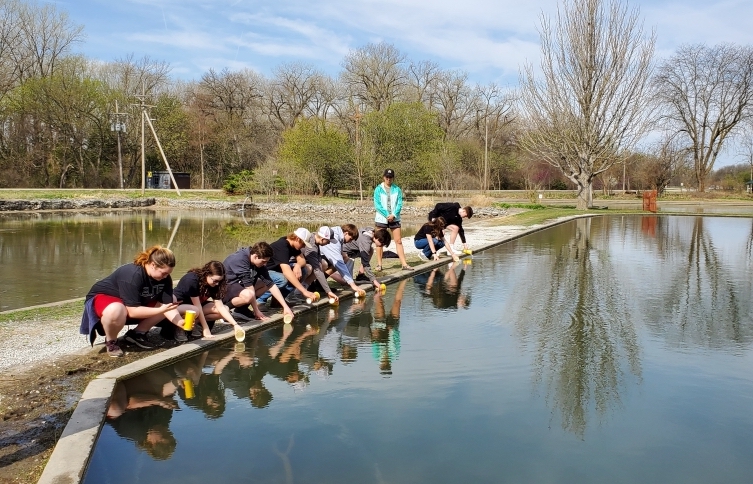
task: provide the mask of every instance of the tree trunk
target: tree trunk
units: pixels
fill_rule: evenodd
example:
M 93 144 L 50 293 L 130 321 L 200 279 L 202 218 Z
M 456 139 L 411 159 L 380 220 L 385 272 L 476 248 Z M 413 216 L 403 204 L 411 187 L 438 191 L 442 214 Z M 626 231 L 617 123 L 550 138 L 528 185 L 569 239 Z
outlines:
M 576 209 L 581 210 L 586 210 L 593 207 L 593 192 L 592 190 L 593 178 L 585 175 L 579 175 L 577 174 L 569 177 L 578 187 Z

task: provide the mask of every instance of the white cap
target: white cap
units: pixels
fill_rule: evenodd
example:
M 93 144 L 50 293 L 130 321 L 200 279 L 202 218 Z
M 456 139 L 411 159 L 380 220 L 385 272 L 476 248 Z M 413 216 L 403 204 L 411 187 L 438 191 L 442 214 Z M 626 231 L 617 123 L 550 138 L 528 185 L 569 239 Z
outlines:
M 311 248 L 313 246 L 309 243 L 308 239 L 309 239 L 311 235 L 310 231 L 305 228 L 302 227 L 295 230 L 294 233 L 297 236 L 303 241 L 306 247 Z
M 318 233 L 319 236 L 325 239 L 327 239 L 331 242 L 336 240 L 335 237 L 334 232 L 330 227 L 326 226 L 323 226 L 319 228 Z

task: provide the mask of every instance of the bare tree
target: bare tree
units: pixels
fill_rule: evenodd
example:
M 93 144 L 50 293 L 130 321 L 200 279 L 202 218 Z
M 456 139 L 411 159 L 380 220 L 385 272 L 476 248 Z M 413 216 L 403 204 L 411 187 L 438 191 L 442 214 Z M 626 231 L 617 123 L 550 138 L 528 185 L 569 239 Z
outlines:
M 472 127 L 467 121 L 473 114 L 475 108 L 473 87 L 467 83 L 468 73 L 461 71 L 439 72 L 434 83 L 434 92 L 431 96 L 433 103 L 433 107 L 438 113 L 438 119 L 447 139 L 457 140 Z
M 732 134 L 740 122 L 750 117 L 753 104 L 753 47 L 722 44 L 712 47 L 701 45 L 690 45 L 681 47 L 676 54 L 661 65 L 655 80 L 659 98 L 665 108 L 663 115 L 670 125 L 686 137 L 692 150 L 695 175 L 700 193 L 705 191 L 707 177 L 711 172 L 727 137 Z
M 421 102 L 430 109 L 433 105 L 433 96 L 436 84 L 442 74 L 438 64 L 431 61 L 421 61 L 417 62 L 411 62 L 407 70 L 407 74 L 409 81 L 408 94 L 405 98 L 411 102 Z
M 560 169 L 578 188 L 577 208 L 585 209 L 593 206 L 592 184 L 594 177 L 617 163 L 622 163 L 633 145 L 647 129 L 648 88 L 653 66 L 655 35 L 645 37 L 637 9 L 631 9 L 618 0 L 565 0 L 558 11 L 555 24 L 542 15 L 541 22 L 542 55 L 541 68 L 542 79 L 538 79 L 531 65 L 526 66 L 521 76 L 521 104 L 530 128 L 522 137 L 520 146 Z
M 312 104 L 323 87 L 323 74 L 310 65 L 296 62 L 284 64 L 275 68 L 273 72 L 273 77 L 267 84 L 264 95 L 266 107 L 269 113 L 270 119 L 284 128 L 292 128 L 296 121 L 307 113 L 312 114 Z
M 369 108 L 375 111 L 380 111 L 388 107 L 396 98 L 407 82 L 407 78 L 404 66 L 406 56 L 391 44 L 382 42 L 377 44 L 369 44 L 346 55 L 343 64 L 344 71 L 342 75 L 343 80 L 353 94 L 363 101 Z
M 504 128 L 512 122 L 513 97 L 494 83 L 484 86 L 477 86 L 473 105 L 470 111 L 475 111 L 474 124 L 478 137 L 483 143 L 484 152 L 482 162 L 479 170 L 482 190 L 486 191 L 489 187 L 490 173 L 490 155 L 493 151 L 498 137 L 504 132 Z

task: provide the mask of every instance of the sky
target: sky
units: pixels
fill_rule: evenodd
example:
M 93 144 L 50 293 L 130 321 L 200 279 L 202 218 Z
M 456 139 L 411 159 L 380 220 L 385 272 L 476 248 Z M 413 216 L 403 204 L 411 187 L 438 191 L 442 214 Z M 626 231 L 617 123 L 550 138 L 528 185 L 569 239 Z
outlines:
M 558 0 L 276 0 L 58 0 L 52 3 L 68 14 L 72 23 L 84 26 L 85 39 L 74 50 L 90 58 L 111 61 L 133 54 L 136 59 L 145 56 L 170 63 L 172 77 L 187 80 L 197 80 L 211 68 L 216 70 L 249 68 L 270 76 L 274 67 L 287 62 L 302 61 L 334 76 L 338 74 L 346 54 L 367 44 L 383 41 L 394 45 L 411 60 L 436 62 L 444 69 L 459 69 L 467 72 L 471 81 L 483 84 L 494 82 L 504 86 L 517 86 L 519 67 L 528 62 L 538 65 L 540 14 L 551 16 L 556 12 Z M 730 42 L 753 44 L 750 20 L 753 16 L 753 3 L 749 0 L 641 0 L 629 4 L 640 8 L 646 30 L 655 29 L 657 36 L 657 55 L 667 58 L 681 44 Z
M 145 56 L 170 64 L 170 77 L 187 81 L 198 80 L 208 71 L 251 69 L 265 76 L 271 76 L 275 67 L 288 62 L 304 62 L 334 77 L 340 73 L 343 60 L 348 53 L 369 43 L 386 42 L 392 44 L 411 61 L 435 61 L 443 70 L 465 70 L 471 83 L 486 84 L 493 83 L 509 88 L 517 87 L 520 68 L 527 63 L 538 66 L 540 50 L 538 29 L 541 15 L 552 17 L 557 12 L 558 0 L 265 0 L 52 0 L 59 10 L 66 11 L 72 24 L 84 26 L 85 39 L 74 47 L 74 52 L 107 62 L 131 56 L 137 60 Z M 753 45 L 753 0 L 634 0 L 628 5 L 639 8 L 646 32 L 655 31 L 657 38 L 656 52 L 659 59 L 671 56 L 680 45 L 694 43 L 715 44 L 725 42 Z M 728 144 L 715 167 L 741 162 L 735 154 L 736 149 Z

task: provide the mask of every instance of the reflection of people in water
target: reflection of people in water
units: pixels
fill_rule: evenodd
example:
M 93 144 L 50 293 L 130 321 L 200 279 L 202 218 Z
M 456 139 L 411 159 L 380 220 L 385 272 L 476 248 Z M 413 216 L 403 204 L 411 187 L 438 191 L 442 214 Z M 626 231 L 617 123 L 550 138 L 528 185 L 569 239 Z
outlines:
M 256 408 L 264 408 L 268 406 L 273 398 L 272 394 L 264 385 L 262 381 L 267 372 L 266 367 L 261 360 L 257 361 L 256 354 L 257 348 L 262 349 L 259 340 L 260 333 L 255 333 L 248 338 L 244 347 L 240 347 L 229 353 L 216 364 L 214 372 L 219 374 L 222 381 L 227 389 L 231 390 L 237 399 L 249 398 L 252 406 Z M 260 350 L 260 355 L 266 352 Z
M 220 364 L 227 355 L 224 349 L 217 348 L 204 352 L 196 357 L 176 363 L 175 372 L 182 380 L 183 386 L 177 391 L 188 407 L 199 409 L 209 418 L 213 419 L 221 417 L 224 413 L 226 404 L 223 385 L 220 380 L 221 368 Z M 213 371 L 207 374 L 202 371 L 205 367 L 213 367 Z M 191 391 L 187 386 L 191 385 Z
M 404 289 L 408 279 L 404 279 L 398 285 L 394 300 L 390 309 L 389 315 L 385 313 L 385 309 L 383 297 L 380 290 L 374 293 L 374 320 L 371 325 L 372 351 L 373 356 L 379 363 L 380 373 L 384 375 L 388 375 L 392 374 L 392 362 L 398 357 L 400 350 L 400 344 L 399 321 Z
M 171 457 L 177 445 L 176 439 L 169 428 L 173 410 L 179 408 L 174 396 L 178 388 L 178 378 L 164 370 L 156 370 L 116 384 L 110 404 L 107 411 L 107 421 L 119 436 L 132 441 L 156 460 L 165 460 Z
M 439 309 L 448 309 L 467 308 L 470 304 L 470 296 L 466 294 L 461 293 L 462 282 L 465 276 L 465 267 L 462 263 L 454 262 L 449 266 L 447 271 L 443 273 L 438 267 L 429 272 L 420 274 L 414 277 L 414 281 L 419 287 L 423 295 L 430 298 L 434 306 Z M 460 273 L 456 273 L 456 267 L 460 267 Z

